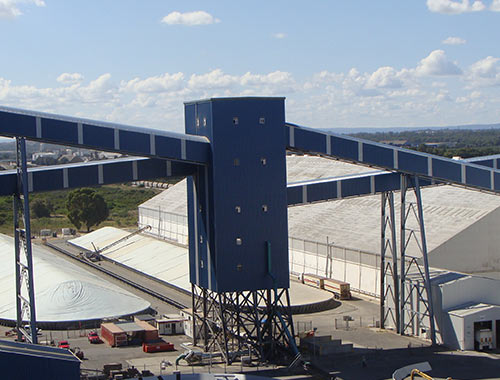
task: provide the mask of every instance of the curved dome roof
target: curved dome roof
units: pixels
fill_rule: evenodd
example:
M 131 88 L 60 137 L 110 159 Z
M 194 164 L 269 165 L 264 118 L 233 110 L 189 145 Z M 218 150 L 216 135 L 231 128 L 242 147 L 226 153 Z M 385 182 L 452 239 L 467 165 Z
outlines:
M 139 313 L 150 307 L 150 303 L 64 259 L 49 252 L 44 248 L 33 244 L 33 260 L 36 313 L 38 322 L 63 322 L 93 320 L 117 317 Z M 3 264 L 0 268 L 0 319 L 7 320 L 16 320 L 15 290 L 14 239 L 0 234 L 0 260 Z

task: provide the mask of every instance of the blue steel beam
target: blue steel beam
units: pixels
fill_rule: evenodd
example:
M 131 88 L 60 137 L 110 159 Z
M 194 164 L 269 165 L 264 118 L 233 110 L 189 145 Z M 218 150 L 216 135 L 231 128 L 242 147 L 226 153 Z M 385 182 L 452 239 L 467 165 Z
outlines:
M 286 123 L 287 149 L 293 151 L 318 155 L 335 158 L 340 160 L 396 172 L 404 173 L 442 182 L 449 183 L 496 193 L 500 193 L 500 171 L 493 168 L 487 167 L 464 161 L 460 161 L 423 153 L 401 148 L 346 136 L 327 133 Z
M 293 206 L 348 198 L 353 197 L 377 194 L 387 191 L 397 191 L 401 190 L 400 173 L 394 172 L 381 171 L 380 170 L 369 172 L 338 177 L 333 177 L 289 183 L 287 187 L 288 205 Z M 464 161 L 496 169 L 500 166 L 500 155 L 493 155 L 491 156 L 484 156 L 465 159 Z M 425 179 L 420 181 L 420 187 L 434 185 L 439 185 L 445 183 L 437 181 Z
M 397 191 L 401 189 L 400 173 L 380 171 L 374 171 L 360 174 L 298 182 L 288 184 L 287 189 L 288 206 L 293 206 L 334 200 L 338 200 L 353 197 L 371 195 L 389 191 Z M 434 184 L 432 180 L 424 179 L 420 182 L 420 186 L 428 186 Z
M 40 192 L 109 184 L 174 177 L 181 177 L 192 175 L 198 166 L 192 164 L 160 159 L 136 158 L 121 158 L 112 160 L 92 161 L 84 163 L 57 165 L 45 167 L 37 167 L 28 169 L 28 192 Z M 0 171 L 0 195 L 11 195 L 15 193 L 17 188 L 17 179 L 16 170 Z
M 90 120 L 0 106 L 0 136 L 15 137 L 24 137 L 30 140 L 36 140 L 68 146 L 73 146 L 104 151 L 124 153 L 135 156 L 157 157 L 185 162 L 205 164 L 209 162 L 210 146 L 208 139 L 204 137 L 150 129 L 140 128 L 113 123 L 94 121 Z

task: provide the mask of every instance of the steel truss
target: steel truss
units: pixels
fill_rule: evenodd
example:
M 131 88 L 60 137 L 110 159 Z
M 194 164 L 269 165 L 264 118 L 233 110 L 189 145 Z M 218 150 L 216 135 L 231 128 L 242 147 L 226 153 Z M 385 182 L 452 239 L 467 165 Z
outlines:
M 220 352 L 225 361 L 230 364 L 239 356 L 251 354 L 254 359 L 262 362 L 283 359 L 292 354 L 295 343 L 292 317 L 289 306 L 290 302 L 288 289 L 267 289 L 261 290 L 218 293 L 197 286 L 192 283 L 193 329 L 193 345 L 201 345 L 206 352 Z
M 16 303 L 17 315 L 16 326 L 18 339 L 22 339 L 23 335 L 30 343 L 37 344 L 36 319 L 32 251 L 31 240 L 30 217 L 28 190 L 28 177 L 26 157 L 26 146 L 24 138 L 16 138 L 17 182 L 17 191 L 14 195 L 13 205 L 14 211 L 15 264 L 16 282 Z M 29 323 L 29 329 L 24 328 L 25 315 Z M 25 228 L 21 228 L 20 223 L 21 219 Z
M 400 333 L 399 283 L 397 251 L 397 242 L 394 203 L 394 193 L 392 192 L 383 192 L 381 195 L 381 238 L 380 287 L 381 291 L 380 308 L 380 327 L 384 329 L 389 318 L 396 328 L 397 333 Z M 391 306 L 386 304 L 386 300 L 389 296 L 392 302 Z M 391 255 L 388 261 L 386 259 L 387 253 Z M 389 281 L 392 277 L 392 282 Z M 386 211 L 388 206 L 388 212 Z
M 395 210 L 393 192 L 382 193 L 381 212 L 382 219 L 381 228 L 381 299 L 380 303 L 381 327 L 385 327 L 391 317 L 397 332 L 403 335 L 419 335 L 423 326 L 428 327 L 432 344 L 436 344 L 435 324 L 433 310 L 428 258 L 421 193 L 418 176 L 401 175 L 400 228 L 400 258 L 397 257 L 395 222 Z M 415 257 L 407 255 L 407 249 L 411 242 L 415 242 L 421 254 L 422 263 Z M 407 194 L 413 190 L 415 200 L 410 201 Z M 388 261 L 386 253 L 392 253 L 392 258 Z M 392 302 L 391 306 L 387 305 L 388 301 Z M 398 260 L 400 268 L 398 275 Z M 416 229 L 410 225 L 417 225 Z

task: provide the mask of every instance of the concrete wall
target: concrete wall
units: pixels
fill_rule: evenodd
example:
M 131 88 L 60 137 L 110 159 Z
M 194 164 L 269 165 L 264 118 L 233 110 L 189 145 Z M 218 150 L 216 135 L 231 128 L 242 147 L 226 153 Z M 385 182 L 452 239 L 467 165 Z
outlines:
M 439 268 L 468 273 L 477 273 L 495 271 L 500 271 L 500 208 L 497 208 L 473 224 L 463 230 L 448 240 L 431 251 L 429 255 L 430 266 Z

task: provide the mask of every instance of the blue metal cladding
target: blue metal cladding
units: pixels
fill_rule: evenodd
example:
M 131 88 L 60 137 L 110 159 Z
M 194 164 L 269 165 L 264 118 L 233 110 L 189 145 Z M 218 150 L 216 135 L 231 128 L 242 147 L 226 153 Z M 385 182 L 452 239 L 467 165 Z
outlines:
M 337 198 L 338 194 L 337 193 L 337 184 L 329 182 L 320 182 L 313 185 L 307 186 L 307 202 L 314 202 L 321 201 L 327 199 L 332 199 Z
M 181 150 L 181 145 L 179 141 L 175 141 L 166 137 L 162 136 L 155 136 L 155 143 L 156 155 L 160 156 L 164 156 L 168 154 L 172 154 L 176 156 L 180 157 L 182 153 Z
M 148 180 L 172 177 L 183 177 L 192 174 L 199 165 L 157 159 L 133 158 L 97 161 L 76 164 L 56 165 L 47 167 L 29 168 L 29 192 L 39 192 L 108 184 L 128 182 L 140 180 Z M 0 172 L 0 195 L 13 195 L 16 190 L 17 183 L 15 170 Z
M 398 168 L 403 171 L 427 175 L 428 173 L 428 157 L 403 151 L 398 151 L 397 156 L 398 154 Z
M 78 143 L 78 133 L 77 124 L 64 121 L 52 119 L 41 119 L 41 127 L 42 135 L 49 140 L 58 141 L 62 140 L 72 144 Z
M 369 162 L 370 164 L 385 167 L 394 167 L 394 151 L 395 150 L 376 145 L 372 145 L 364 144 L 362 145 L 363 153 L 363 161 Z
M 284 114 L 284 98 L 230 98 L 225 99 L 213 99 L 186 104 L 186 132 L 202 134 L 211 138 L 212 162 L 204 171 L 200 170 L 189 182 L 188 208 L 190 219 L 189 229 L 190 241 L 190 263 L 195 263 L 190 268 L 190 279 L 196 284 L 217 292 L 226 292 L 289 287 L 288 258 L 285 141 Z M 270 243 L 272 270 L 268 274 L 267 255 Z
M 399 173 L 385 173 L 374 176 L 375 186 L 375 192 L 378 193 L 387 191 L 391 191 L 400 190 L 401 184 L 401 179 Z
M 455 163 L 455 162 L 448 161 L 432 158 L 432 176 L 435 177 L 449 180 L 460 183 L 462 181 L 461 174 L 461 165 L 459 162 Z
M 9 113 L 11 112 L 0 111 L 0 124 L 3 134 L 7 136 L 16 136 L 19 134 L 28 138 L 36 138 L 36 121 L 35 117 L 26 115 Z
M 500 173 L 496 172 L 494 174 L 494 190 L 496 191 L 500 191 Z
M 2 340 L 0 342 L 0 351 L 1 375 L 2 379 L 29 380 L 34 378 L 46 380 L 80 380 L 80 361 L 67 350 L 40 345 L 34 345 Z
M 341 158 L 349 160 L 358 161 L 358 153 L 359 151 L 358 146 L 359 146 L 357 141 L 352 141 L 352 140 L 336 136 L 331 136 L 331 155 Z
M 119 133 L 119 145 L 121 150 L 127 152 L 138 154 L 142 154 L 146 155 L 151 153 L 151 149 L 150 142 L 151 140 L 150 135 L 133 131 L 121 130 Z
M 288 205 L 297 205 L 303 203 L 303 193 L 302 186 L 290 186 L 290 184 L 287 188 L 287 195 Z
M 82 126 L 83 134 L 83 140 L 86 146 L 92 147 L 97 149 L 108 150 L 113 150 L 115 146 L 115 141 L 114 130 L 111 128 L 105 128 L 105 127 L 83 124 Z
M 342 187 L 341 194 L 342 197 L 346 197 L 359 195 L 359 193 L 369 194 L 372 192 L 371 183 L 371 177 L 362 177 L 356 178 L 343 179 L 341 189 Z
M 207 139 L 170 132 L 133 127 L 119 124 L 94 121 L 11 108 L 0 106 L 0 136 L 14 136 L 21 137 L 70 146 L 76 146 L 100 150 L 124 153 L 141 156 L 150 156 L 181 161 L 204 164 L 209 161 L 209 145 Z M 156 151 L 156 144 L 157 137 L 161 137 L 159 143 L 161 155 Z
M 470 166 L 472 167 L 465 167 L 465 180 L 466 184 L 481 187 L 491 187 L 491 173 L 482 169 Z
M 322 134 L 310 130 L 298 128 L 294 130 L 294 138 L 301 143 L 301 148 L 310 151 L 326 151 L 326 135 Z

